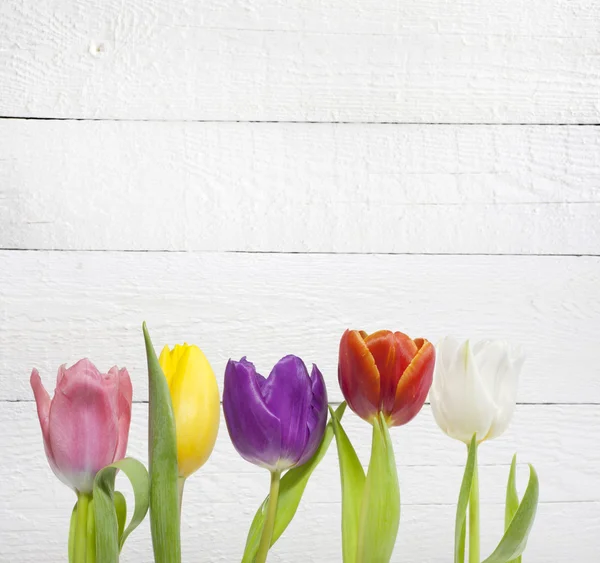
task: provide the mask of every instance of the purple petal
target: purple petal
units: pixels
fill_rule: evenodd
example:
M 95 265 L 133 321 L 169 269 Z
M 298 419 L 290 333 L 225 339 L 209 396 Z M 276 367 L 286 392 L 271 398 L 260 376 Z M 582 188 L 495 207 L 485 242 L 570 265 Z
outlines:
M 307 419 L 312 397 L 312 383 L 305 366 L 301 359 L 291 354 L 283 358 L 275 365 L 262 390 L 264 399 L 269 410 L 281 421 L 281 460 L 280 467 L 295 465 L 300 458 L 306 446 L 308 435 Z
M 313 456 L 321 442 L 325 430 L 327 418 L 327 393 L 325 383 L 322 374 L 315 364 L 313 364 L 311 376 L 312 384 L 312 399 L 307 421 L 309 436 L 305 449 L 297 465 L 301 465 L 309 460 Z
M 261 376 L 257 374 L 253 364 L 244 358 L 239 362 L 229 360 L 225 372 L 223 400 L 223 409 L 228 431 L 234 446 L 240 455 L 245 459 L 257 465 L 271 469 L 275 468 L 280 458 L 281 448 L 281 426 L 279 420 L 267 407 L 261 393 Z

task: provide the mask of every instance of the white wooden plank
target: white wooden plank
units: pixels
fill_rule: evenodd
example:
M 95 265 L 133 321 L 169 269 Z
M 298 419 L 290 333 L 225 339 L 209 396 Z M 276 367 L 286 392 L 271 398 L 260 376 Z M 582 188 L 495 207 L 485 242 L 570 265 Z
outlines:
M 541 479 L 541 505 L 527 554 L 528 561 L 569 560 L 569 556 L 583 562 L 592 563 L 599 543 L 595 531 L 600 523 L 600 490 L 596 476 L 600 466 L 598 449 L 589 447 L 588 435 L 600 429 L 599 406 L 520 406 L 508 434 L 480 448 L 484 551 L 490 551 L 501 534 L 505 482 L 512 453 L 517 449 L 521 461 L 534 462 Z M 5 484 L 0 493 L 2 503 L 0 559 L 5 560 L 18 551 L 23 560 L 32 560 L 44 553 L 45 561 L 62 561 L 69 511 L 75 496 L 52 475 L 45 459 L 33 403 L 0 403 L 0 422 L 7 431 L 0 434 L 0 480 Z M 428 407 L 407 427 L 391 431 L 400 472 L 403 502 L 403 521 L 395 561 L 447 561 L 451 551 L 454 510 L 464 463 L 464 447 L 444 435 L 436 427 Z M 254 512 L 266 493 L 267 473 L 247 463 L 234 453 L 223 423 L 220 435 L 209 463 L 187 482 L 184 509 L 183 543 L 185 560 L 201 557 L 205 561 L 234 561 L 240 558 L 247 528 Z M 334 444 L 310 482 L 296 519 L 271 556 L 272 561 L 313 561 L 339 561 L 340 496 L 337 457 Z M 145 461 L 147 406 L 136 404 L 133 413 L 129 454 Z M 124 552 L 124 561 L 150 561 L 149 531 L 146 524 L 131 539 Z M 368 460 L 369 426 L 350 414 L 346 418 L 346 428 L 364 463 Z M 525 464 L 519 466 L 519 486 L 523 491 L 527 472 Z M 29 540 L 21 545 L 24 534 Z
M 146 366 L 140 324 L 147 320 L 156 346 L 188 340 L 203 347 L 220 380 L 228 357 L 249 356 L 264 373 L 284 354 L 294 353 L 320 366 L 327 380 L 331 400 L 342 399 L 337 382 L 337 353 L 340 335 L 347 326 L 372 330 L 388 327 L 436 341 L 446 334 L 476 338 L 506 338 L 525 347 L 528 357 L 520 383 L 519 400 L 523 402 L 600 402 L 600 349 L 598 339 L 600 257 L 448 256 L 185 253 L 42 252 L 2 251 L 0 259 L 0 399 L 31 399 L 28 378 L 32 366 L 39 368 L 47 385 L 52 386 L 58 365 L 87 356 L 104 369 L 116 364 L 128 366 L 134 382 L 134 397 L 138 400 L 147 398 Z
M 600 129 L 587 127 L 417 126 L 356 125 L 72 122 L 11 120 L 0 122 L 0 248 L 293 251 L 298 252 L 504 253 L 600 254 Z
M 471 122 L 597 122 L 600 112 L 597 93 L 600 87 L 598 22 L 600 9 L 596 0 L 508 1 L 499 3 L 486 0 L 404 2 L 331 0 L 316 7 L 302 0 L 289 2 L 252 0 L 243 3 L 214 0 L 207 2 L 159 0 L 123 3 L 119 0 L 65 2 L 28 0 L 2 2 L 0 45 L 0 115 L 55 117 L 147 119 Z

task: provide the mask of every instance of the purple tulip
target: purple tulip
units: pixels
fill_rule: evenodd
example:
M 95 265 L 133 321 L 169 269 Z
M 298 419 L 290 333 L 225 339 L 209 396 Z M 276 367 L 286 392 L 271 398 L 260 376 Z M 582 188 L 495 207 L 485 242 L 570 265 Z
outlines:
M 288 355 L 278 361 L 266 379 L 257 372 L 254 365 L 244 357 L 238 362 L 229 360 L 225 373 L 223 400 L 223 409 L 228 430 L 235 448 L 242 457 L 250 462 L 273 471 L 282 471 L 305 463 L 312 457 L 322 440 L 327 418 L 327 394 L 322 374 L 314 363 L 310 377 L 303 361 L 296 356 Z

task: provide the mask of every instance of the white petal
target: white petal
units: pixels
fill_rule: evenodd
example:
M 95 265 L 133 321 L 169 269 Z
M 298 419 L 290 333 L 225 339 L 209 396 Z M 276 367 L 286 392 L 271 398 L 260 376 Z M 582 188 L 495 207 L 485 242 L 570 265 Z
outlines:
M 474 354 L 479 372 L 483 382 L 495 404 L 499 393 L 502 381 L 510 367 L 508 351 L 508 345 L 502 341 L 481 341 L 474 345 Z
M 472 436 L 475 432 L 481 441 L 488 433 L 492 423 L 494 412 L 494 405 L 489 393 L 483 384 L 479 375 L 472 351 L 468 341 L 456 349 L 444 340 L 441 344 L 441 355 L 443 359 L 434 382 L 434 388 L 431 396 L 434 415 L 442 430 L 452 437 L 466 443 L 470 442 Z
M 497 406 L 496 413 L 487 439 L 492 439 L 498 437 L 507 429 L 511 420 L 515 409 L 517 394 L 518 379 L 524 360 L 524 355 L 521 350 L 513 350 L 507 347 L 507 367 L 498 385 L 495 400 Z

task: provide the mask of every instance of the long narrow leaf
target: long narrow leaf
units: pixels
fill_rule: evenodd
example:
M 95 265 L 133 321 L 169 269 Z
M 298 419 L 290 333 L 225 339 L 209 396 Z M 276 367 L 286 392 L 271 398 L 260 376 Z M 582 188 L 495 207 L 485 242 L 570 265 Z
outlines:
M 147 356 L 149 379 L 149 451 L 150 489 L 150 517 L 155 563 L 181 563 L 178 488 L 177 480 L 178 476 L 176 436 L 175 422 L 169 388 L 163 372 L 160 366 L 145 323 L 143 329 Z
M 519 502 L 518 493 L 516 487 L 516 465 L 517 457 L 515 453 L 512 459 L 506 493 L 505 516 L 505 531 L 507 530 L 519 506 Z M 522 558 L 520 556 L 510 562 L 511 563 L 521 563 Z
M 468 504 L 473 481 L 474 472 L 477 462 L 477 449 L 476 434 L 474 434 L 468 449 L 468 456 L 462 481 L 457 506 L 455 525 L 455 538 L 454 563 L 464 563 L 465 549 L 466 519 Z
M 526 546 L 528 537 L 534 522 L 539 496 L 539 481 L 535 469 L 530 464 L 530 476 L 528 485 L 522 500 L 507 529 L 502 539 L 493 553 L 482 563 L 506 563 L 513 560 L 522 554 Z
M 379 562 L 388 562 L 392 555 L 399 527 L 400 517 L 400 494 L 394 454 L 387 424 L 382 415 L 373 425 L 373 432 L 371 457 L 365 482 L 359 527 L 358 561 L 362 563 Z
M 332 420 L 327 425 L 320 445 L 312 458 L 304 464 L 287 472 L 281 479 L 277 509 L 271 546 L 277 541 L 292 520 L 296 512 L 311 474 L 318 465 L 326 453 L 333 438 Z M 242 563 L 252 563 L 256 555 L 260 541 L 269 497 L 267 497 L 257 511 L 251 525 L 248 535 Z M 335 411 L 335 415 L 340 420 L 346 407 L 346 403 L 342 403 Z
M 357 559 L 357 552 L 360 511 L 365 483 L 365 476 L 363 468 L 353 447 L 336 413 L 330 407 L 331 420 L 336 441 L 340 470 L 342 497 L 342 550 L 344 563 L 355 563 Z
M 122 549 L 122 545 L 123 547 L 124 540 L 123 536 L 125 528 L 127 512 L 126 501 L 124 495 L 120 492 L 115 490 L 114 497 L 114 503 L 117 516 L 118 526 L 118 530 L 119 544 Z M 149 480 L 148 485 L 149 487 Z
M 93 495 L 96 532 L 96 560 L 103 563 L 117 563 L 119 559 L 119 552 L 128 536 L 143 520 L 147 514 L 149 503 L 149 479 L 147 471 L 142 463 L 132 458 L 124 458 L 102 469 L 95 477 Z M 135 505 L 131 521 L 121 535 L 119 532 L 119 518 L 115 504 L 115 494 L 114 487 L 116 474 L 120 469 L 127 477 L 131 483 L 134 495 Z

